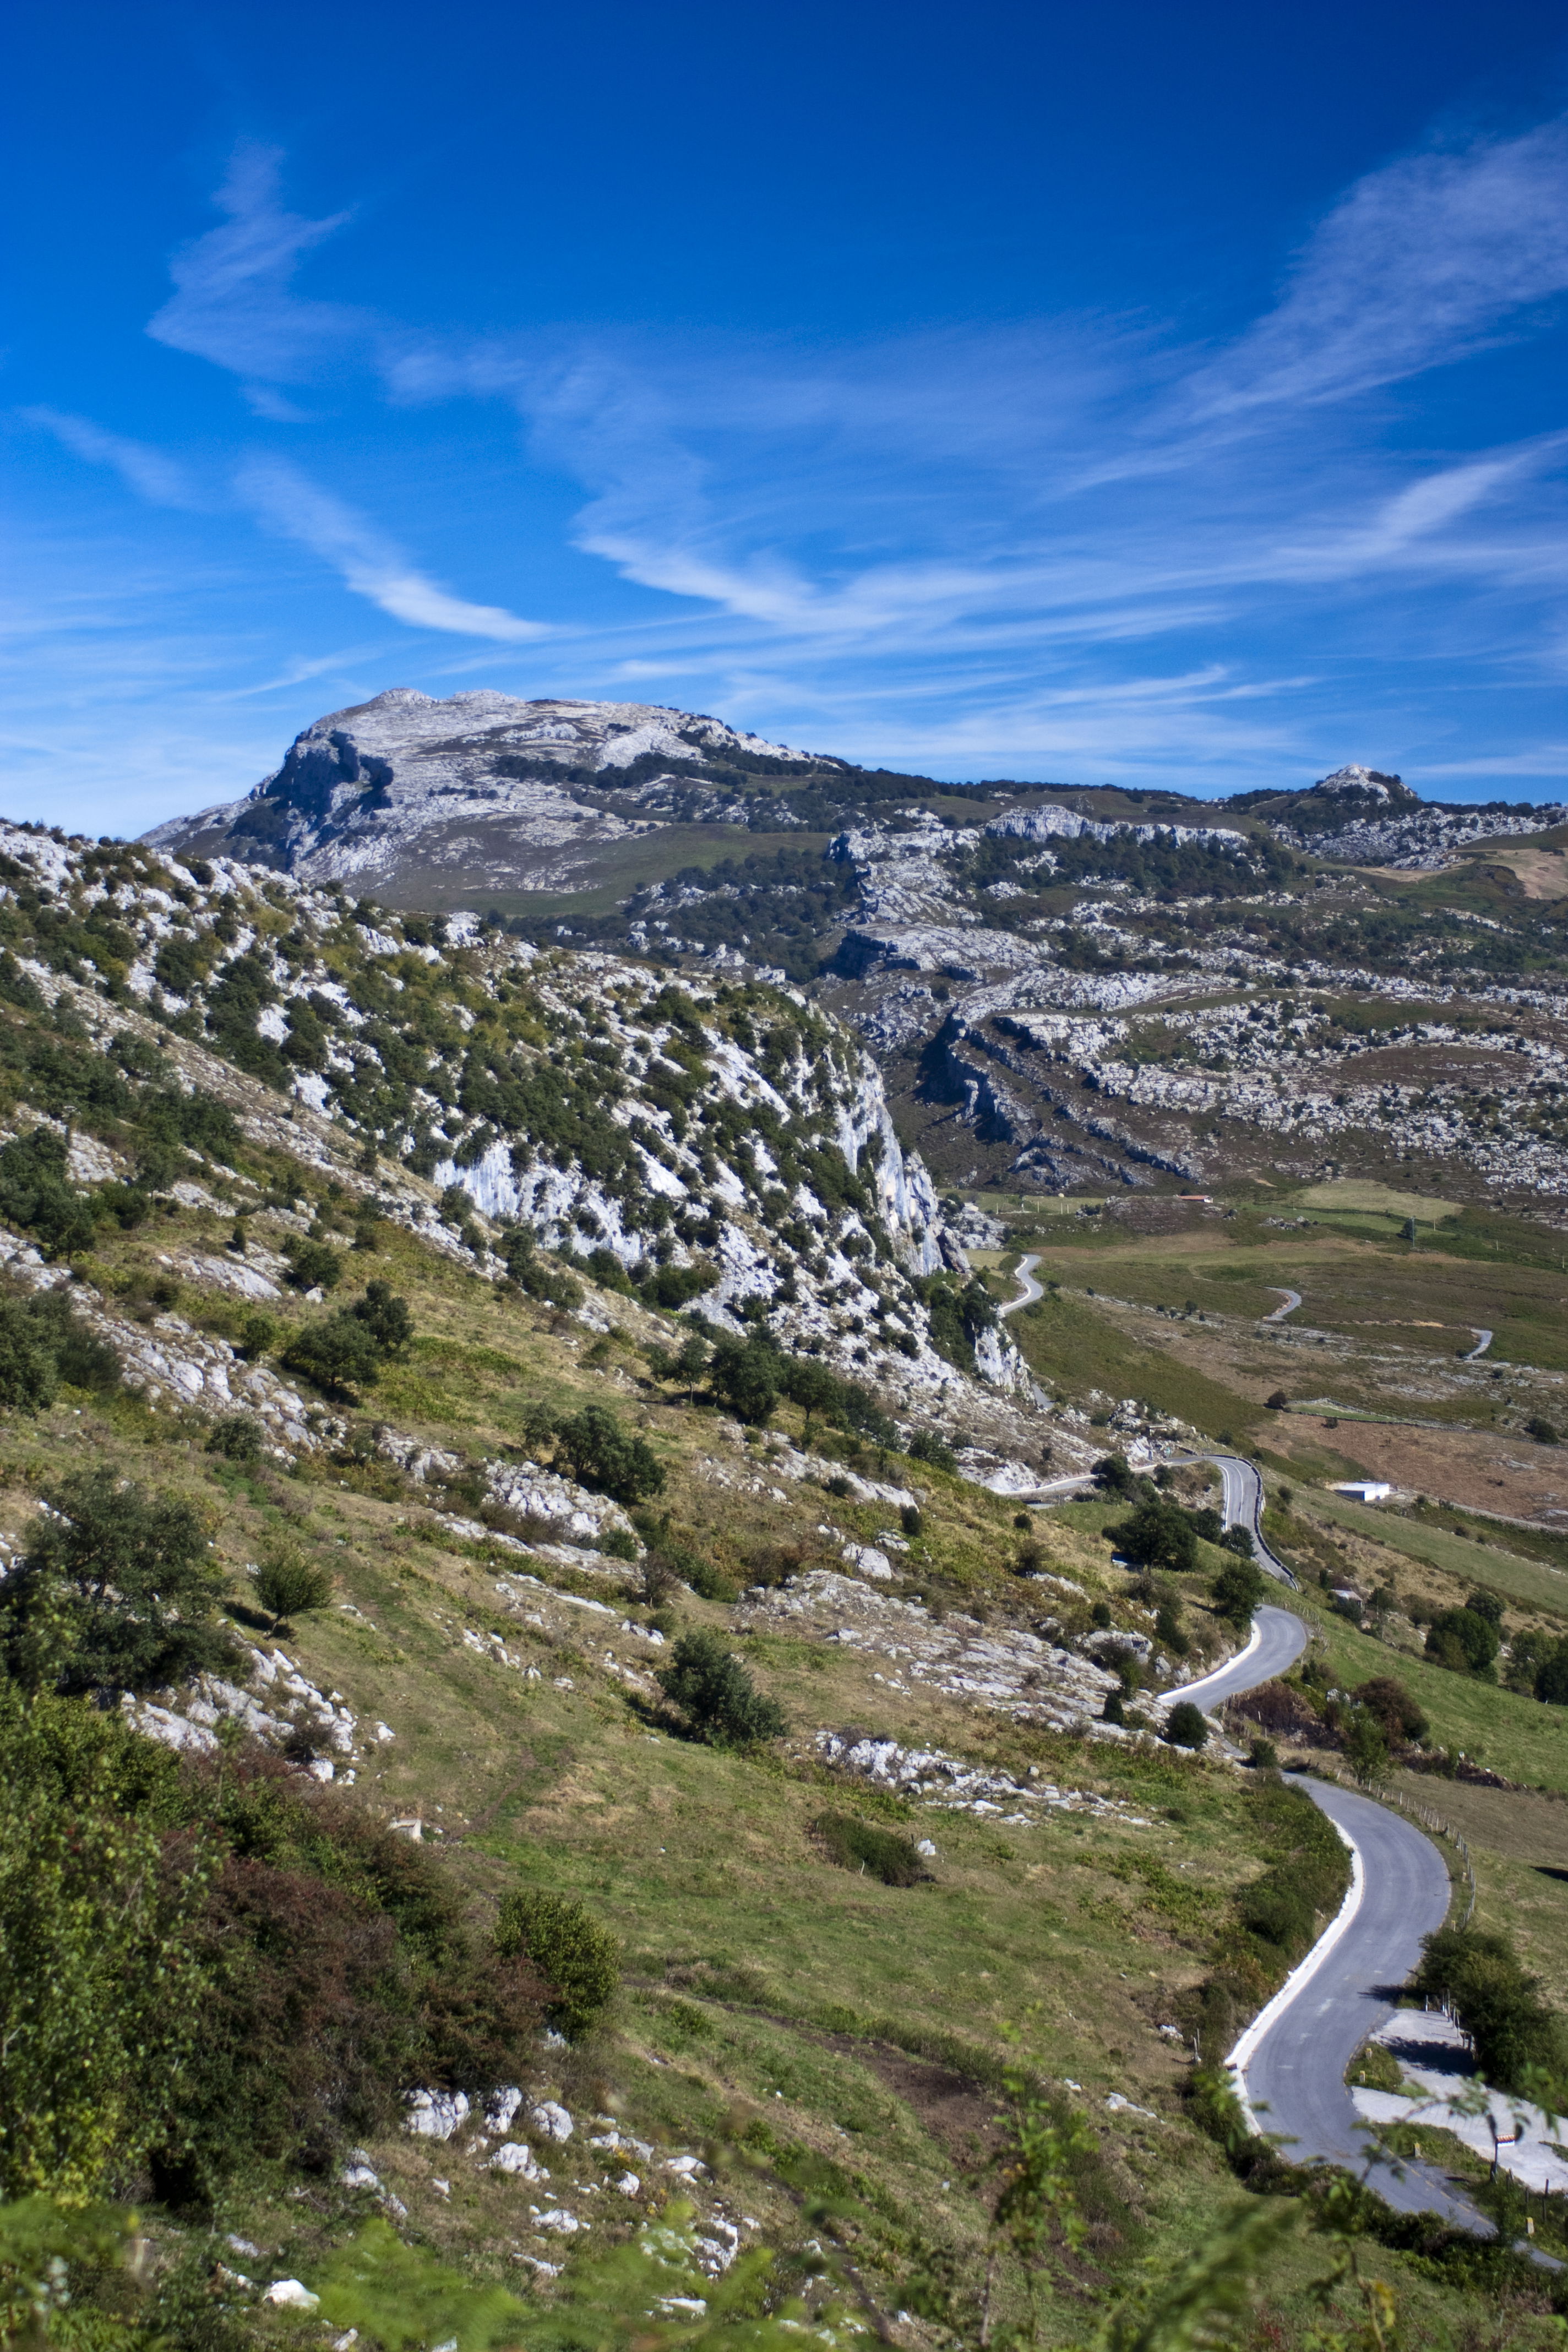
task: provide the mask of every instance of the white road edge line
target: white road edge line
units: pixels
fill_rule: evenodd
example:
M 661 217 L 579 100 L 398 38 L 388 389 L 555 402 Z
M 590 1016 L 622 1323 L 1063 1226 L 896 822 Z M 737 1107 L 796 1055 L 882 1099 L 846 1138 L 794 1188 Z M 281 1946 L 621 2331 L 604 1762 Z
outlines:
M 1250 2131 L 1260 2137 L 1266 2136 L 1250 2104 L 1246 2085 L 1246 2070 L 1266 2034 L 1292 2004 L 1344 1936 L 1359 1913 L 1365 1889 L 1365 1875 L 1361 1850 L 1352 1836 L 1331 1816 L 1325 1815 L 1352 1853 L 1352 1881 L 1340 1910 L 1307 1955 L 1244 2032 L 1224 2063 Z
M 1262 1640 L 1262 1630 L 1255 1617 L 1249 1640 L 1244 1648 L 1210 1674 L 1183 1689 L 1179 1685 L 1173 1686 L 1171 1696 L 1190 1700 L 1204 1690 L 1206 1684 L 1216 1681 L 1244 1663 L 1260 1647 Z

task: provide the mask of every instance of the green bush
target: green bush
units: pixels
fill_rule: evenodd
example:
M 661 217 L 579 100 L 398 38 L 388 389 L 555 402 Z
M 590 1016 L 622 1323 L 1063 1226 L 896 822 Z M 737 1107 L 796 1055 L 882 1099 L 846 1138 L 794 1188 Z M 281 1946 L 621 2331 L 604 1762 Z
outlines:
M 711 1631 L 700 1628 L 682 1636 L 676 1643 L 670 1663 L 657 1672 L 657 1680 L 694 1736 L 715 1745 L 744 1745 L 782 1738 L 788 1726 L 777 1704 L 758 1690 L 748 1672 Z
M 742 1423 L 759 1426 L 767 1422 L 778 1403 L 779 1351 L 756 1338 L 742 1341 L 726 1336 L 716 1342 L 706 1377 L 714 1402 L 729 1410 Z
M 1238 1559 L 1229 1561 L 1213 1580 L 1210 1591 L 1217 1613 L 1241 1630 L 1248 1625 L 1268 1588 L 1266 1579 L 1254 1561 Z
M 37 1294 L 27 1302 L 27 1312 L 45 1335 L 61 1381 L 75 1388 L 101 1394 L 119 1386 L 121 1376 L 120 1360 L 113 1348 L 92 1332 L 76 1311 L 68 1288 L 58 1287 Z
M 91 1248 L 97 1224 L 89 1203 L 70 1187 L 68 1176 L 68 1150 L 64 1136 L 41 1125 L 10 1139 L 0 1150 L 0 1221 L 34 1234 L 52 1257 L 67 1257 Z
M 264 1451 L 264 1432 L 261 1424 L 251 1413 L 237 1412 L 224 1417 L 216 1423 L 208 1438 L 206 1452 L 241 1465 L 252 1465 L 261 1462 Z
M 352 1309 L 342 1309 L 325 1320 L 309 1325 L 293 1336 L 279 1354 L 279 1362 L 332 1397 L 351 1399 L 357 1389 L 375 1383 L 383 1365 L 383 1353 L 368 1326 L 356 1318 Z
M 261 1605 L 272 1615 L 274 1633 L 283 1620 L 328 1606 L 333 1589 L 331 1575 L 325 1568 L 291 1549 L 279 1549 L 270 1553 L 258 1567 L 255 1588 Z
M 674 1312 L 712 1289 L 720 1279 L 718 1269 L 710 1265 L 700 1263 L 685 1267 L 659 1266 L 646 1276 L 641 1285 L 643 1296 L 653 1306 Z
M 819 1816 L 810 1826 L 830 1861 L 842 1867 L 877 1878 L 885 1885 L 900 1887 L 911 1886 L 929 1876 L 911 1841 L 848 1814 L 830 1812 Z
M 400 1352 L 414 1339 L 414 1325 L 405 1299 L 394 1294 L 388 1283 L 378 1279 L 370 1281 L 363 1294 L 348 1311 L 367 1328 L 379 1349 L 387 1353 Z
M 58 1387 L 58 1364 L 46 1331 L 20 1299 L 0 1297 L 0 1406 L 34 1412 L 51 1403 Z
M 1195 1750 L 1205 1746 L 1210 1735 L 1210 1727 L 1201 1709 L 1193 1701 L 1181 1701 L 1170 1710 L 1163 1734 L 1168 1743 Z
M 150 1493 L 107 1468 L 72 1475 L 45 1495 L 53 1514 L 35 1521 L 25 1553 L 0 1589 L 0 1654 L 10 1675 L 26 1687 L 76 1692 L 145 1691 L 188 1680 L 196 1671 L 233 1672 L 240 1657 L 235 1639 L 216 1622 L 216 1605 L 225 1585 L 199 1513 L 175 1496 Z
M 1479 1679 L 1491 1680 L 1500 1643 L 1498 1627 L 1468 1602 L 1463 1607 L 1444 1612 L 1433 1620 L 1426 1637 L 1426 1654 L 1441 1666 Z
M 1449 2001 L 1473 2045 L 1479 2068 L 1488 2082 L 1505 2091 L 1523 2092 L 1528 2086 L 1526 2069 L 1542 2068 L 1559 2086 L 1568 2082 L 1568 2037 L 1563 2023 L 1539 1997 L 1539 1979 L 1526 1973 L 1505 1938 L 1470 1927 L 1446 1927 L 1423 1939 L 1424 1957 L 1410 1982 L 1413 1992 Z
M 576 2040 L 589 2030 L 616 1993 L 620 1976 L 620 1949 L 616 1940 L 577 1899 L 541 1890 L 521 1889 L 505 1895 L 500 1906 L 496 1934 L 497 1950 L 504 1957 L 522 1957 L 531 1963 L 553 1996 L 548 2013 L 558 2029 Z
M 324 1290 L 333 1288 L 342 1277 L 342 1259 L 340 1254 L 325 1244 L 307 1237 L 291 1236 L 284 1243 L 283 1255 L 289 1266 L 289 1280 L 292 1286 L 302 1291 L 319 1287 Z
M 663 1489 L 666 1473 L 644 1438 L 626 1432 L 615 1412 L 605 1406 L 589 1405 L 575 1415 L 555 1424 L 553 1433 L 558 1452 L 581 1484 L 600 1490 L 624 1505 L 634 1504 Z
M 1195 1538 L 1188 1516 L 1174 1505 L 1151 1498 L 1140 1505 L 1130 1518 L 1110 1530 L 1121 1552 L 1138 1565 L 1178 1573 L 1190 1571 L 1196 1564 Z

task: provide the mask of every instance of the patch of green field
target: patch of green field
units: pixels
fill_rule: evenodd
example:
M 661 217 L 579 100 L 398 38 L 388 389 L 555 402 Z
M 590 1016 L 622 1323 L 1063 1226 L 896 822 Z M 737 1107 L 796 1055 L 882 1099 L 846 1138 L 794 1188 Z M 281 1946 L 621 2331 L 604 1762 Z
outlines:
M 1568 1570 L 1497 1549 L 1502 1538 L 1495 1531 L 1485 1544 L 1468 1541 L 1446 1532 L 1442 1528 L 1360 1505 L 1346 1497 L 1314 1489 L 1310 1497 L 1313 1507 L 1326 1517 L 1386 1547 L 1429 1564 L 1468 1582 L 1532 1608 L 1568 1617 Z
M 1008 1318 L 1007 1327 L 1028 1364 L 1045 1382 L 1068 1396 L 1080 1397 L 1092 1388 L 1118 1399 L 1132 1395 L 1161 1412 L 1177 1416 L 1215 1435 L 1227 1430 L 1239 1437 L 1258 1410 L 1241 1395 L 1151 1347 L 1139 1347 L 1086 1301 L 1049 1292 L 1045 1298 Z
M 1501 1687 L 1444 1670 L 1422 1658 L 1394 1651 L 1321 1606 L 1320 1597 L 1308 1587 L 1293 1603 L 1321 1635 L 1336 1683 L 1348 1687 L 1382 1675 L 1393 1675 L 1410 1689 L 1430 1718 L 1432 1743 L 1458 1752 L 1528 1786 L 1568 1791 L 1568 1714 Z M 1431 1801 L 1441 1811 L 1440 1781 Z
M 1298 1194 L 1292 1205 L 1376 1213 L 1399 1219 L 1435 1223 L 1459 1214 L 1458 1205 L 1423 1195 L 1402 1192 L 1378 1181 L 1350 1179 L 1336 1179 L 1313 1185 Z

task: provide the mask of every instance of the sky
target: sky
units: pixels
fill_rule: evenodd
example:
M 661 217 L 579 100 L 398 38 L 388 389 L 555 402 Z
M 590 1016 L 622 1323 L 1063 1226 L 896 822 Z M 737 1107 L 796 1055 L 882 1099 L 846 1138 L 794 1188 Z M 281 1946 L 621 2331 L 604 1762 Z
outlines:
M 653 702 L 716 714 L 781 741 L 939 776 L 1163 785 L 1203 795 L 1303 785 L 1350 761 L 1400 773 L 1426 797 L 1540 802 L 1568 792 L 1568 13 L 1531 0 L 1321 0 L 1310 10 L 1230 0 L 576 0 L 573 6 L 226 0 L 225 6 L 12 0 L 0 164 L 9 230 L 0 389 L 6 550 L 0 811 L 120 835 L 248 791 L 310 720 L 395 686 Z

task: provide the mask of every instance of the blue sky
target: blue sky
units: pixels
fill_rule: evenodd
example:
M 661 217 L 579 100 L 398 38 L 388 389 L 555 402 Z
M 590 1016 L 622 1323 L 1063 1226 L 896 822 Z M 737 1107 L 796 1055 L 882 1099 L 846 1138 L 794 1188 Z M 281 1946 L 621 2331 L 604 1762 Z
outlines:
M 714 712 L 785 740 L 940 774 L 1163 783 L 1202 793 L 1304 782 L 1349 759 L 1397 770 L 1430 797 L 1541 799 L 1568 792 L 1568 18 L 1534 0 L 1326 0 L 1309 11 L 1212 0 L 731 5 L 579 0 L 576 5 L 89 5 L 25 0 L 14 10 L 5 147 L 14 242 L 0 412 L 9 549 L 2 808 L 120 834 L 248 789 L 309 719 L 394 685 L 645 699 Z

